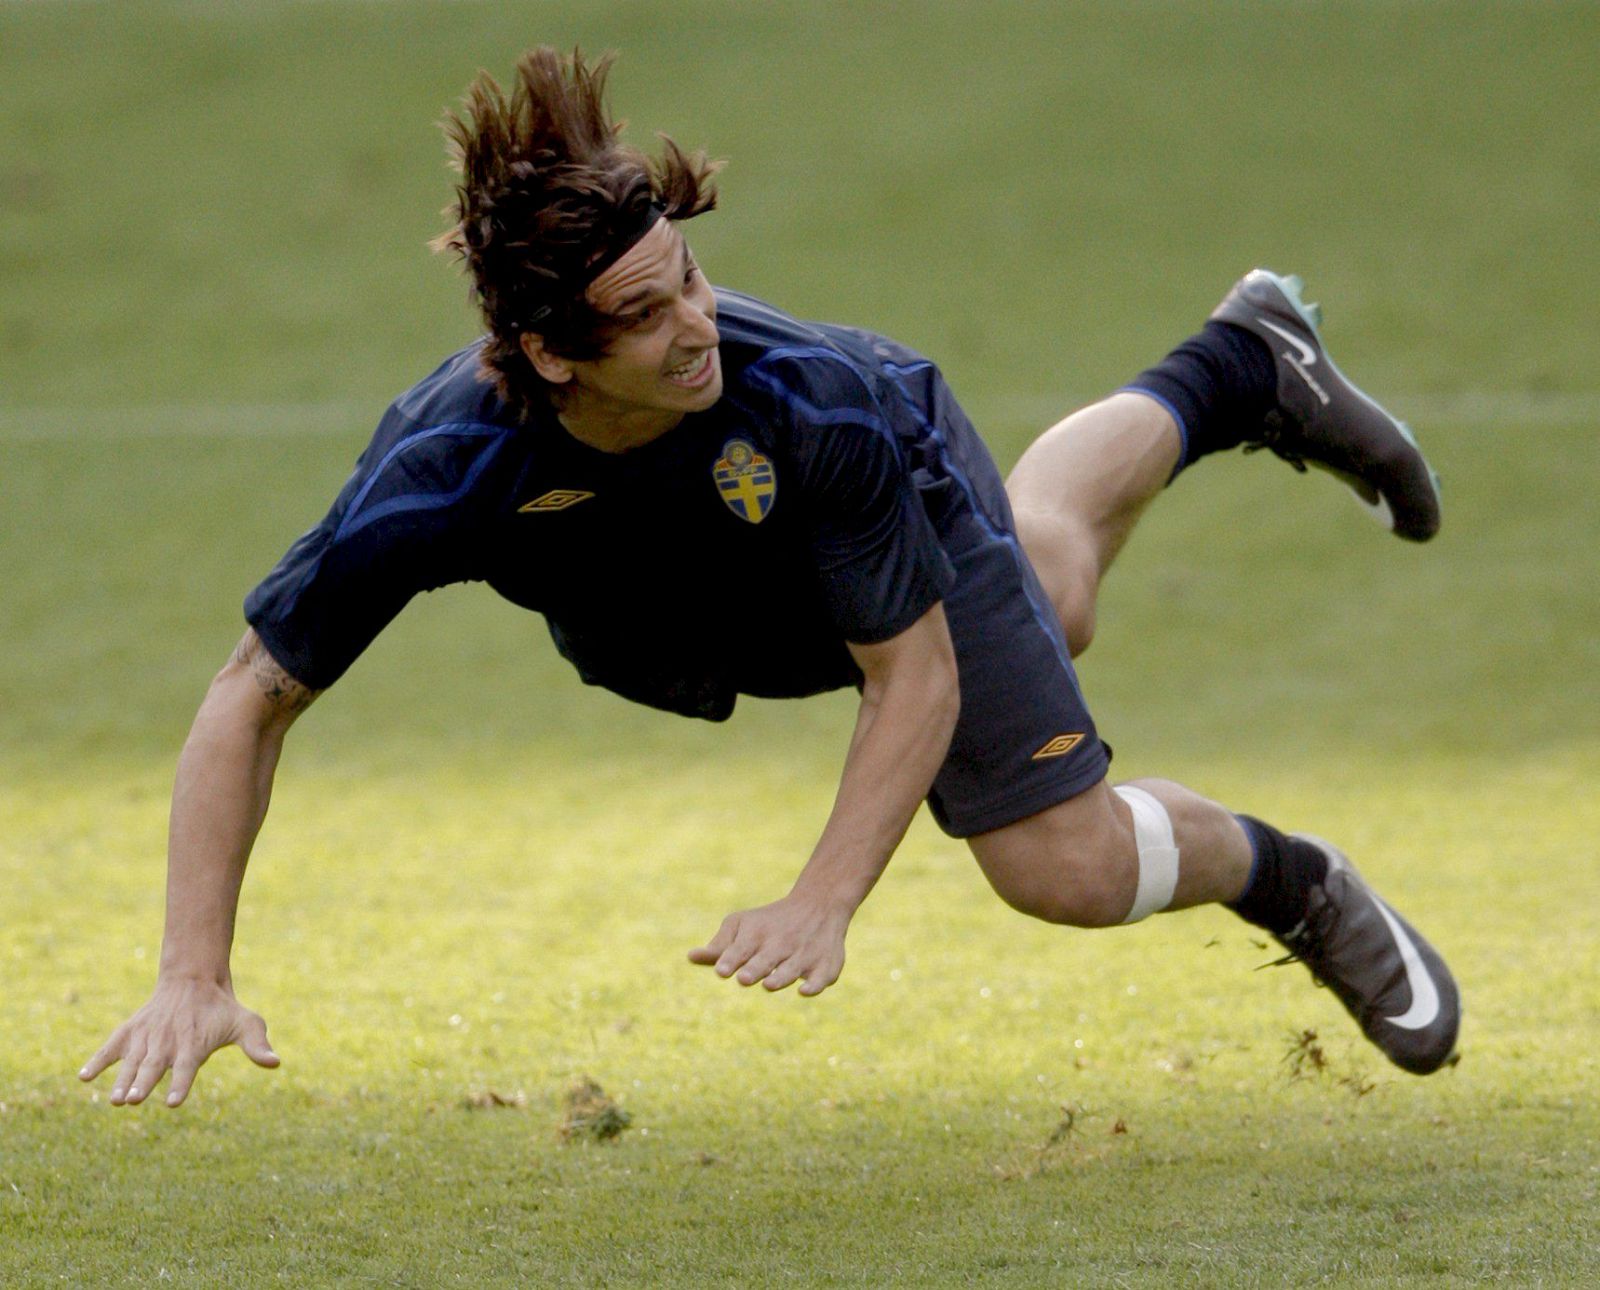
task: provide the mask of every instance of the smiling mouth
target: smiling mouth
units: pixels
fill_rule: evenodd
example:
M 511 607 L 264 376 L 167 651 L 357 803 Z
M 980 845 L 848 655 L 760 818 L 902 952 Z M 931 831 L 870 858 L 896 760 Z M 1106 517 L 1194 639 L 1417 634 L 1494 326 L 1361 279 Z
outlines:
M 709 350 L 697 358 L 666 371 L 665 376 L 675 384 L 692 387 L 701 385 L 710 379 L 713 361 L 714 351 Z

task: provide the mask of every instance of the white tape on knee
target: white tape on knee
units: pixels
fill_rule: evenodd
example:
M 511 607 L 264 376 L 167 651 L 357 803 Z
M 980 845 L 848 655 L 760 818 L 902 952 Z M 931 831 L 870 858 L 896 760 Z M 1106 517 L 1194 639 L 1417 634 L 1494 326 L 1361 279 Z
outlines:
M 1170 817 L 1158 799 L 1145 790 L 1127 785 L 1115 786 L 1114 791 L 1128 803 L 1132 811 L 1139 866 L 1137 890 L 1132 907 L 1122 922 L 1133 923 L 1170 906 L 1179 874 L 1179 854 Z

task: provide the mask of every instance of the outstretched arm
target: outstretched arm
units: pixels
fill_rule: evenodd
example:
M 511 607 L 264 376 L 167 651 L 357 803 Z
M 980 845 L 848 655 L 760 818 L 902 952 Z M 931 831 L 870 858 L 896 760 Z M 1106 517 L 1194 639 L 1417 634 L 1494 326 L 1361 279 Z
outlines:
M 218 1048 L 237 1042 L 258 1065 L 277 1066 L 261 1017 L 240 1005 L 233 994 L 229 958 L 239 894 L 252 845 L 265 816 L 284 735 L 318 693 L 301 685 L 277 664 L 252 628 L 211 684 L 180 756 L 171 808 L 165 933 L 157 985 L 151 999 L 113 1034 L 80 1070 L 80 1079 L 91 1080 L 112 1063 L 122 1062 L 109 1100 L 116 1105 L 143 1102 L 170 1067 L 173 1073 L 166 1104 L 176 1107 L 183 1101 L 201 1064 Z
M 690 952 L 689 958 L 747 986 L 760 982 L 773 991 L 803 979 L 802 994 L 815 995 L 837 980 L 843 967 L 845 935 L 851 918 L 882 873 L 947 754 L 960 706 L 954 651 L 941 605 L 937 605 L 903 633 L 881 644 L 849 647 L 865 676 L 860 709 L 835 804 L 822 836 L 788 896 L 767 906 L 730 915 L 708 944 Z

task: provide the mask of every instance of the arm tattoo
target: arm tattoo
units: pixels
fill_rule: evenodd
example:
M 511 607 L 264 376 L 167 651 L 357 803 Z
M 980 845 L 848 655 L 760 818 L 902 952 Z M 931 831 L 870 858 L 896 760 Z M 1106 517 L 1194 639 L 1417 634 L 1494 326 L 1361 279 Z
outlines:
M 233 655 L 234 661 L 248 667 L 272 707 L 288 715 L 297 715 L 309 707 L 321 691 L 307 688 L 281 667 L 266 648 L 253 629 L 242 638 Z

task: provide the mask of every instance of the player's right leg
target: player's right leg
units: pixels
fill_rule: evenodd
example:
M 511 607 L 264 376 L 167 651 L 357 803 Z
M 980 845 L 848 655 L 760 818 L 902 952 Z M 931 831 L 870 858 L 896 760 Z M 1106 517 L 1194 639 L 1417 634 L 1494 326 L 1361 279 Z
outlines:
M 1144 780 L 1111 788 L 1105 781 L 1017 822 L 968 838 L 971 849 L 992 886 L 1014 909 L 1052 922 L 1095 927 L 1138 921 L 1152 913 L 1218 901 L 1269 932 L 1335 992 L 1370 1041 L 1402 1068 L 1421 1075 L 1434 1071 L 1453 1058 L 1460 1017 L 1458 988 L 1442 958 L 1416 930 L 1372 891 L 1341 852 L 1317 838 L 1284 834 L 1255 818 L 1240 817 L 1171 781 Z
M 1236 815 L 1175 783 L 1147 780 L 1113 789 L 1104 781 L 1111 756 L 1094 728 L 1056 623 L 1031 568 L 1000 529 L 977 523 L 971 513 L 942 515 L 959 576 L 944 604 L 961 681 L 961 712 L 948 754 L 929 795 L 930 806 L 945 831 L 967 840 L 994 889 L 1011 905 L 1043 920 L 1085 926 L 1108 926 L 1162 910 L 1218 901 L 1270 932 L 1338 994 L 1367 1034 L 1394 1062 L 1419 1073 L 1435 1069 L 1452 1054 L 1459 1011 L 1455 987 L 1442 961 L 1408 925 L 1379 901 L 1335 850 L 1313 839 L 1289 836 L 1258 820 Z

